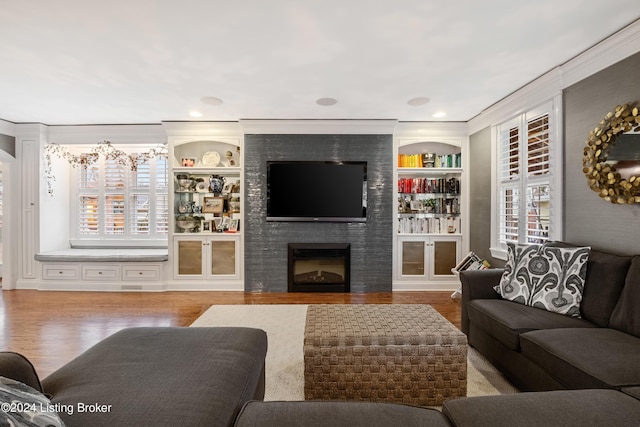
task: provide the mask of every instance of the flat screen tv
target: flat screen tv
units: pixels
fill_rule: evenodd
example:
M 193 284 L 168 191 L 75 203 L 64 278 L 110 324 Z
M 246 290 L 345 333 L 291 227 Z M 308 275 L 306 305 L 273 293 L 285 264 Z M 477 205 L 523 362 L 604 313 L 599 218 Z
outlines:
M 366 222 L 367 188 L 367 163 L 359 161 L 267 161 L 267 221 L 360 222 Z

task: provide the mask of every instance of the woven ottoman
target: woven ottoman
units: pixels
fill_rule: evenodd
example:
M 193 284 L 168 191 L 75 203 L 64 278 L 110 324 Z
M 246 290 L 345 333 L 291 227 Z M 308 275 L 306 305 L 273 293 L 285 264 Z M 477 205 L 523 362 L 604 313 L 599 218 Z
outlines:
M 407 304 L 369 305 L 309 305 L 307 313 L 304 343 L 304 391 L 306 400 L 356 400 L 396 402 L 422 406 L 440 406 L 445 400 L 467 396 L 467 337 L 429 305 Z

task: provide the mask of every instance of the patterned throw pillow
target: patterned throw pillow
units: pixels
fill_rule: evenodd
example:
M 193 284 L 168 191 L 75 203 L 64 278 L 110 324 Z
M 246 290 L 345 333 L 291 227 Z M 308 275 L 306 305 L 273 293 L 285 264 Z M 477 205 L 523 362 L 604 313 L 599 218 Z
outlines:
M 500 283 L 495 289 L 504 299 L 558 313 L 580 318 L 580 306 L 584 289 L 587 262 L 591 247 L 564 248 L 549 246 L 520 245 L 508 242 L 508 259 Z
M 529 264 L 532 258 L 538 255 L 538 246 L 516 244 L 512 242 L 507 242 L 508 251 L 507 260 L 504 272 L 501 278 L 499 285 L 494 288 L 503 298 L 512 301 L 522 304 L 527 304 L 531 295 L 531 279 L 529 271 Z
M 586 276 L 587 263 L 591 247 L 564 248 L 547 246 L 542 246 L 537 257 L 530 264 L 530 268 L 536 279 L 529 305 L 550 311 L 575 317 L 580 317 L 580 309 Z
M 23 426 L 28 427 L 37 426 L 56 427 L 65 425 L 61 420 L 55 411 L 56 407 L 43 394 L 32 388 L 24 384 L 5 377 L 0 377 L 0 403 L 2 406 L 0 413 L 0 426 Z

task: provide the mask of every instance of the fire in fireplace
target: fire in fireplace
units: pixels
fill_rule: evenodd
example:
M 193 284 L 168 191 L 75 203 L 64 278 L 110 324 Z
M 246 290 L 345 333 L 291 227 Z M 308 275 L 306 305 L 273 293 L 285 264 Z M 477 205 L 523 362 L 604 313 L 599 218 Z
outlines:
M 350 244 L 318 243 L 289 243 L 288 248 L 288 292 L 350 292 Z

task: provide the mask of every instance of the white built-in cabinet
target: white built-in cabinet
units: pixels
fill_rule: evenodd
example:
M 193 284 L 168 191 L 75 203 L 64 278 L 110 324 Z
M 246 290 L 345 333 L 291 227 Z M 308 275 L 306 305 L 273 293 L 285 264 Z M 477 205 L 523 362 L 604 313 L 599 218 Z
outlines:
M 243 175 L 243 135 L 238 123 L 201 122 L 197 123 L 164 123 L 168 136 L 170 164 L 169 239 L 169 252 L 171 271 L 169 289 L 243 290 L 243 203 L 242 197 Z
M 425 132 L 410 125 L 400 126 L 394 140 L 394 180 L 396 187 L 394 193 L 393 290 L 455 290 L 459 285 L 458 277 L 450 271 L 468 251 L 467 233 L 468 227 L 468 198 L 465 174 L 467 138 L 462 129 L 459 136 L 449 130 L 442 135 L 432 132 Z

